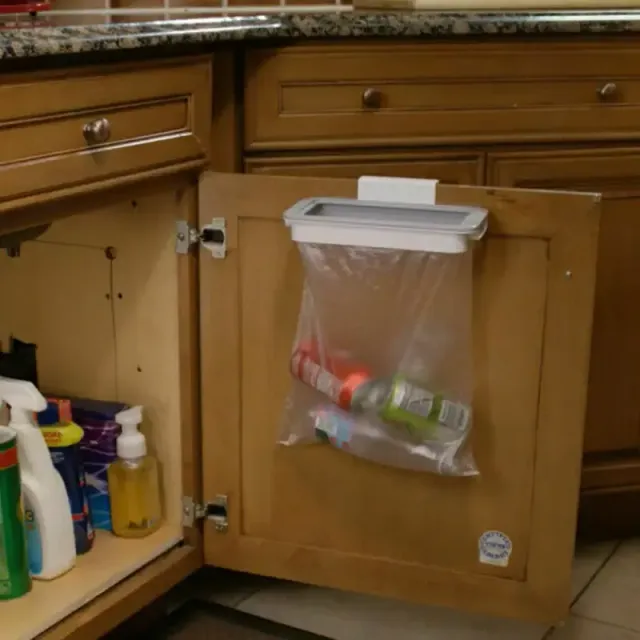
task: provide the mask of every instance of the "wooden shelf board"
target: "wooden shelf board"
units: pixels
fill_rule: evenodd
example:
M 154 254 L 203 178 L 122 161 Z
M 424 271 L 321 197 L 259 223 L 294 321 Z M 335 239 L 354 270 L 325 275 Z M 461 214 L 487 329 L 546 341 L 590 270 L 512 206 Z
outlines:
M 182 529 L 180 525 L 167 524 L 147 538 L 135 539 L 118 538 L 105 531 L 98 531 L 94 547 L 88 554 L 78 557 L 77 564 L 73 570 L 57 579 L 49 582 L 35 581 L 31 592 L 22 598 L 0 603 L 0 618 L 2 622 L 2 636 L 16 640 L 30 640 L 57 623 L 176 545 L 182 540 Z

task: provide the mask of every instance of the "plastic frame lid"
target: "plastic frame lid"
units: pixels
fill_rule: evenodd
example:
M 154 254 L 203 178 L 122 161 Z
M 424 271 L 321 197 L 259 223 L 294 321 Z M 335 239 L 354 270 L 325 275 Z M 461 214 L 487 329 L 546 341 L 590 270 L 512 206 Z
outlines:
M 479 239 L 485 234 L 488 224 L 488 211 L 481 208 L 446 205 L 417 205 L 358 200 L 345 198 L 312 198 L 299 201 L 283 214 L 285 223 L 291 230 L 292 239 L 296 242 L 305 243 L 380 248 L 443 253 L 462 253 L 468 250 L 469 241 Z

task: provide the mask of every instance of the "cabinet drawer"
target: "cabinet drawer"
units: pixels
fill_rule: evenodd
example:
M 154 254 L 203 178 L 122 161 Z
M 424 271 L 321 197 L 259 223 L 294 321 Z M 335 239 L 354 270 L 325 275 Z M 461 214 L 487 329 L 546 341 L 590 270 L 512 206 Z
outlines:
M 343 45 L 252 51 L 247 54 L 245 139 L 248 150 L 388 145 L 414 145 L 433 143 L 526 140 L 637 138 L 640 115 L 640 47 L 605 43 L 554 43 L 516 42 L 492 44 L 393 44 Z
M 171 65 L 137 67 L 133 69 L 87 70 L 86 74 L 34 81 L 31 77 L 25 82 L 8 80 L 0 86 L 0 211 L 19 204 L 28 204 L 47 198 L 46 194 L 74 193 L 97 187 L 102 183 L 125 182 L 204 162 L 208 146 L 210 102 L 210 69 L 207 60 Z
M 264 157 L 249 157 L 245 159 L 245 173 L 254 173 L 276 175 L 330 177 L 357 178 L 363 175 L 372 175 L 435 179 L 443 183 L 476 185 L 484 183 L 484 154 L 476 151 L 444 152 L 434 151 L 430 152 L 415 151 L 381 154 L 377 152 L 333 155 L 296 155 Z

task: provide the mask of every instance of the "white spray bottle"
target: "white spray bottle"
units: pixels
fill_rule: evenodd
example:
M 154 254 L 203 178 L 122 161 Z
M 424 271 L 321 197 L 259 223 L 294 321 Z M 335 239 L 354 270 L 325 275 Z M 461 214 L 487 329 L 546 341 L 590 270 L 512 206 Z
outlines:
M 53 465 L 46 443 L 34 419 L 34 413 L 46 409 L 47 404 L 45 399 L 31 382 L 0 377 L 0 398 L 10 406 L 10 420 L 8 426 L 16 432 L 25 512 L 25 522 L 30 572 L 35 579 L 49 580 L 64 574 L 74 566 L 76 555 L 72 516 L 69 502 L 63 480 Z

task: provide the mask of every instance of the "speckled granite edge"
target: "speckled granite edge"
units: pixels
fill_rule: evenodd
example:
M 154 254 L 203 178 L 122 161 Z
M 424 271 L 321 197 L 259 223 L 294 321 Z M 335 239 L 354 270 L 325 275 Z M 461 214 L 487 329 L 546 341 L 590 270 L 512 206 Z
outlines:
M 351 12 L 273 16 L 231 17 L 101 25 L 7 29 L 0 32 L 0 60 L 92 52 L 153 48 L 157 47 L 271 39 L 394 37 L 427 38 L 437 36 L 456 36 L 490 34 L 565 34 L 640 32 L 640 10 L 634 11 L 577 11 L 533 13 L 491 13 L 443 12 L 369 13 Z

